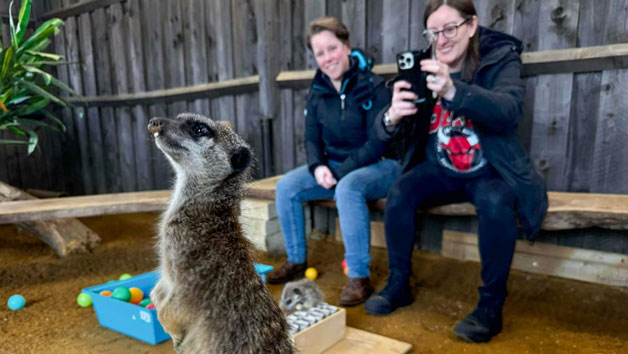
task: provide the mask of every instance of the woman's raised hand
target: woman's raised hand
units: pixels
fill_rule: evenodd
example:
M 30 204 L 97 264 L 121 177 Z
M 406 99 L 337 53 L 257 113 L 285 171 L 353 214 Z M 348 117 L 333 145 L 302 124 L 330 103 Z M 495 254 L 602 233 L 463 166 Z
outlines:
M 319 185 L 327 189 L 331 188 L 337 184 L 336 180 L 328 167 L 324 165 L 319 165 L 314 171 L 314 175 L 316 180 Z
M 439 96 L 451 101 L 455 95 L 455 87 L 451 79 L 448 66 L 440 61 L 431 59 L 425 59 L 420 62 L 421 66 L 421 71 L 431 73 L 426 77 L 427 87 Z
M 410 83 L 404 80 L 396 81 L 393 87 L 393 92 L 391 105 L 387 113 L 392 124 L 397 125 L 404 117 L 416 114 L 417 112 L 417 106 L 412 102 L 418 99 L 417 95 L 413 92 L 409 91 L 412 87 Z

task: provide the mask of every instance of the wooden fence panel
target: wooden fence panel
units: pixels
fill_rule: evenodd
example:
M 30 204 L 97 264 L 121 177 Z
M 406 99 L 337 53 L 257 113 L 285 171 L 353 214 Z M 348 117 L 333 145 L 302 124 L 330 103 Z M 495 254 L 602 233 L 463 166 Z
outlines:
M 105 9 L 98 9 L 92 13 L 92 20 L 93 32 L 94 64 L 96 69 L 96 79 L 98 95 L 107 95 L 113 93 L 112 86 L 111 73 L 112 67 L 109 56 L 111 47 L 110 43 L 109 30 Z M 103 135 L 102 142 L 107 188 L 109 192 L 121 192 L 122 188 L 121 173 L 118 155 L 119 151 L 117 128 L 117 122 L 113 107 L 101 107 L 100 111 L 101 127 Z
M 88 137 L 90 148 L 88 151 L 91 162 L 90 167 L 92 170 L 94 192 L 98 193 L 107 193 L 107 187 L 105 161 L 103 155 L 103 143 L 100 117 L 98 108 L 92 107 L 86 108 L 86 122 L 88 130 Z M 79 50 L 81 61 L 83 94 L 87 96 L 94 96 L 98 94 L 96 83 L 96 70 L 94 62 L 94 49 L 93 44 L 91 15 L 88 12 L 78 17 Z
M 409 17 L 409 49 L 414 50 L 426 48 L 430 45 L 425 39 L 422 34 L 425 28 L 423 24 L 423 15 L 425 7 L 428 1 L 426 0 L 410 0 Z
M 276 168 L 278 173 L 282 174 L 295 167 L 294 131 L 293 100 L 293 89 L 282 89 L 280 92 L 280 102 L 277 119 L 273 123 L 273 146 L 276 152 L 277 158 Z M 279 19 L 280 61 L 280 70 L 284 71 L 294 69 L 292 56 L 293 52 L 293 1 L 289 0 L 280 0 L 279 7 Z
M 186 84 L 191 85 L 200 84 L 208 82 L 207 51 L 206 47 L 205 34 L 206 10 L 205 12 L 206 1 L 202 0 L 182 1 L 183 10 L 185 47 L 186 51 L 186 60 L 184 61 L 186 70 Z M 205 115 L 210 115 L 210 104 L 208 99 L 199 98 L 189 103 L 188 110 Z
M 325 0 L 308 0 L 304 2 L 303 13 L 304 25 L 303 29 L 304 37 L 305 39 L 305 33 L 307 33 L 308 28 L 311 21 L 317 18 L 327 15 L 326 10 L 326 5 Z M 313 69 L 317 67 L 317 65 L 314 57 L 309 50 L 305 57 L 306 68 Z M 296 27 L 295 30 L 299 30 Z
M 535 94 L 534 121 L 532 136 L 531 156 L 537 167 L 544 176 L 549 189 L 560 191 L 568 190 L 565 175 L 567 155 L 567 148 L 573 79 L 573 74 L 544 75 L 539 75 Z M 545 34 L 539 37 L 539 50 L 545 50 L 575 47 L 576 42 L 579 1 L 564 2 L 556 0 L 542 2 L 540 10 L 539 32 Z
M 233 60 L 232 33 L 231 20 L 232 16 L 230 0 L 217 0 L 207 3 L 207 25 L 206 32 L 210 39 L 209 43 L 211 43 L 210 52 L 210 73 L 214 74 L 217 82 L 234 78 L 233 67 Z M 229 121 L 236 127 L 235 104 L 233 96 L 227 96 L 218 98 L 212 100 L 212 118 L 219 120 L 224 120 Z
M 366 46 L 366 2 L 363 0 L 347 0 L 342 3 L 342 16 L 338 18 L 347 26 L 350 34 L 350 43 L 352 47 L 365 50 Z
M 146 90 L 144 74 L 143 70 L 144 66 L 143 35 L 141 25 L 140 1 L 131 1 L 124 4 L 124 11 L 126 15 L 127 41 L 126 51 L 128 56 L 129 88 L 134 92 L 140 92 Z M 133 125 L 134 137 L 134 145 L 137 186 L 138 190 L 150 190 L 155 188 L 153 172 L 152 145 L 152 137 L 146 129 L 149 119 L 146 107 L 142 105 L 136 105 L 131 107 L 131 113 Z
M 122 4 L 114 4 L 109 7 L 107 11 L 108 25 L 111 37 L 110 45 L 113 83 L 114 94 L 123 94 L 129 92 L 128 71 L 126 59 L 128 56 L 124 46 L 119 45 L 126 42 L 128 34 L 123 16 L 123 11 Z M 134 135 L 130 109 L 127 105 L 115 108 L 115 116 L 118 140 L 119 162 L 120 164 L 122 189 L 124 192 L 137 190 L 135 155 Z
M 146 90 L 157 90 L 165 88 L 164 67 L 164 51 L 162 45 L 163 34 L 162 25 L 162 18 L 165 18 L 165 9 L 161 1 L 157 3 L 153 0 L 141 0 L 140 9 L 142 15 L 143 49 L 145 56 L 144 60 L 146 76 Z M 158 150 L 154 143 L 151 143 L 152 158 L 153 166 L 153 174 L 156 188 L 166 188 L 170 186 L 170 181 L 172 174 L 169 164 L 162 152 Z M 149 117 L 167 116 L 166 105 L 159 103 L 148 106 Z
M 79 51 L 80 44 L 79 42 L 77 20 L 74 16 L 65 20 L 64 26 L 66 41 L 66 60 L 71 63 L 68 67 L 68 77 L 70 86 L 78 93 L 82 95 L 83 93 L 80 62 L 81 62 Z M 90 194 L 94 194 L 94 187 L 90 165 L 89 156 L 89 143 L 85 111 L 83 108 L 77 108 L 73 110 L 73 116 L 79 148 L 78 151 L 80 158 L 80 168 L 82 179 L 82 183 L 85 193 Z M 71 5 L 78 1 L 70 1 Z M 68 5 L 67 0 L 63 5 Z
M 628 168 L 625 157 L 628 150 L 628 115 L 626 95 L 628 91 L 628 70 L 611 70 L 602 72 L 601 87 L 599 103 L 600 107 L 599 114 L 597 118 L 596 141 L 593 159 L 593 170 L 591 192 L 614 193 L 628 193 L 628 186 L 627 182 Z M 628 0 L 611 0 L 608 4 L 608 15 L 605 20 L 604 36 L 609 44 L 628 42 L 628 25 L 626 19 L 628 12 Z
M 378 64 L 384 63 L 383 58 L 383 35 L 382 31 L 383 27 L 383 0 L 366 0 L 367 4 L 366 42 L 365 46 L 365 50 L 374 58 L 374 62 Z
M 190 61 L 185 59 L 185 44 L 183 24 L 183 18 L 181 9 L 182 3 L 189 3 L 189 1 L 182 2 L 178 1 L 159 1 L 159 6 L 166 10 L 160 14 L 166 18 L 162 23 L 163 29 L 162 35 L 163 35 L 164 60 L 165 68 L 164 67 L 165 88 L 182 87 L 186 85 L 186 69 L 189 65 Z M 178 113 L 189 111 L 185 101 L 170 102 L 167 106 L 168 117 L 175 117 Z
M 395 63 L 397 53 L 408 49 L 410 41 L 409 34 L 409 0 L 383 0 L 382 46 L 382 59 L 384 63 Z

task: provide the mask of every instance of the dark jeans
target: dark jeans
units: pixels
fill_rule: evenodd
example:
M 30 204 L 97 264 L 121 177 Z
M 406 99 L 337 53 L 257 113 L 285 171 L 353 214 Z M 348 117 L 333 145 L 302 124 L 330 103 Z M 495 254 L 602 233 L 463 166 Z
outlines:
M 411 258 L 417 226 L 415 215 L 416 209 L 439 205 L 468 201 L 474 205 L 478 214 L 479 230 L 479 250 L 482 263 L 481 277 L 484 285 L 480 287 L 480 303 L 493 306 L 502 306 L 507 293 L 506 285 L 517 236 L 517 227 L 515 213 L 516 198 L 514 192 L 491 167 L 489 171 L 481 176 L 469 179 L 456 178 L 446 174 L 443 169 L 428 162 L 424 162 L 401 175 L 392 186 L 388 194 L 385 212 L 385 226 L 390 270 L 408 278 L 411 272 Z

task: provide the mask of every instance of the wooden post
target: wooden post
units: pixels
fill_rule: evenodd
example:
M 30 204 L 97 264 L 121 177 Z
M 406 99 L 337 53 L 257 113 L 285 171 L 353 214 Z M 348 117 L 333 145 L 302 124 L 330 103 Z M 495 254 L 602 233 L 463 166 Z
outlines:
M 272 120 L 277 114 L 277 108 L 279 105 L 278 89 L 275 82 L 275 78 L 279 72 L 279 61 L 274 59 L 274 54 L 279 53 L 279 39 L 277 15 L 279 14 L 278 3 L 276 0 L 256 0 L 255 7 L 257 16 L 258 50 L 258 67 L 260 79 L 259 92 L 261 122 L 262 128 L 262 161 L 263 175 L 266 177 L 273 174 L 272 147 Z

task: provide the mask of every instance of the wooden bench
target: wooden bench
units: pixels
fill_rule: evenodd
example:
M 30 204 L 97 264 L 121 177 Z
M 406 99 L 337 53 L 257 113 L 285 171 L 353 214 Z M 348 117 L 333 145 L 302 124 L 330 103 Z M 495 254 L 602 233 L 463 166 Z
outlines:
M 521 240 L 517 242 L 512 268 L 540 274 L 550 275 L 615 286 L 628 286 L 628 255 L 562 246 L 538 242 L 533 245 Z M 549 204 L 547 215 L 541 226 L 542 230 L 551 231 L 598 227 L 613 230 L 628 230 L 628 195 L 582 193 L 548 192 Z M 460 260 L 480 261 L 477 243 L 477 236 L 472 233 L 455 231 L 444 228 L 442 232 L 442 243 L 441 252 L 443 256 Z M 421 211 L 430 215 L 453 216 L 472 216 L 476 214 L 475 209 L 470 203 L 461 203 L 441 206 Z M 281 175 L 256 182 L 251 188 L 250 195 L 264 199 L 274 199 L 274 188 Z M 371 222 L 371 245 L 385 247 L 385 239 L 382 222 Z M 308 203 L 309 205 L 336 208 L 334 200 L 322 200 Z M 370 203 L 371 210 L 384 211 L 386 200 L 380 199 Z M 337 224 L 336 237 L 340 239 Z
M 122 193 L 30 200 L 0 202 L 0 224 L 29 222 L 52 219 L 85 217 L 100 215 L 142 212 L 156 212 L 164 210 L 170 197 L 170 190 Z M 617 230 L 628 230 L 628 195 L 581 193 L 549 192 L 549 206 L 547 215 L 542 225 L 542 230 L 562 230 L 595 227 Z M 533 271 L 537 269 L 540 273 L 574 277 L 568 274 L 576 274 L 578 279 L 616 285 L 620 282 L 628 286 L 628 256 L 595 251 L 583 250 L 576 252 L 572 248 L 550 245 L 539 245 L 532 249 L 541 253 L 530 256 L 529 248 L 523 266 L 517 266 L 517 255 L 513 267 Z M 283 244 L 274 204 L 276 184 L 281 175 L 253 182 L 247 185 L 249 199 L 243 205 L 243 224 L 248 234 L 253 236 L 253 241 L 259 248 L 276 254 L 280 252 Z M 478 260 L 475 235 L 443 230 L 443 238 L 442 253 L 446 256 L 462 259 Z M 470 203 L 459 203 L 432 208 L 421 212 L 432 215 L 455 216 L 475 216 L 475 208 Z M 580 265 L 590 265 L 597 261 L 608 264 L 604 270 L 599 270 L 600 266 L 588 272 L 587 278 L 578 277 L 578 273 L 585 274 L 578 267 L 572 264 L 573 271 L 564 274 L 565 257 L 571 257 L 576 254 L 580 257 L 575 262 Z M 334 200 L 323 200 L 309 203 L 310 205 L 335 208 Z M 370 203 L 372 210 L 384 210 L 386 199 L 381 199 Z M 550 254 L 563 256 L 558 260 L 547 261 Z M 544 267 L 545 262 L 553 265 Z M 309 213 L 305 219 L 311 219 Z M 384 227 L 379 226 L 380 233 Z M 528 246 L 517 246 L 521 249 Z

